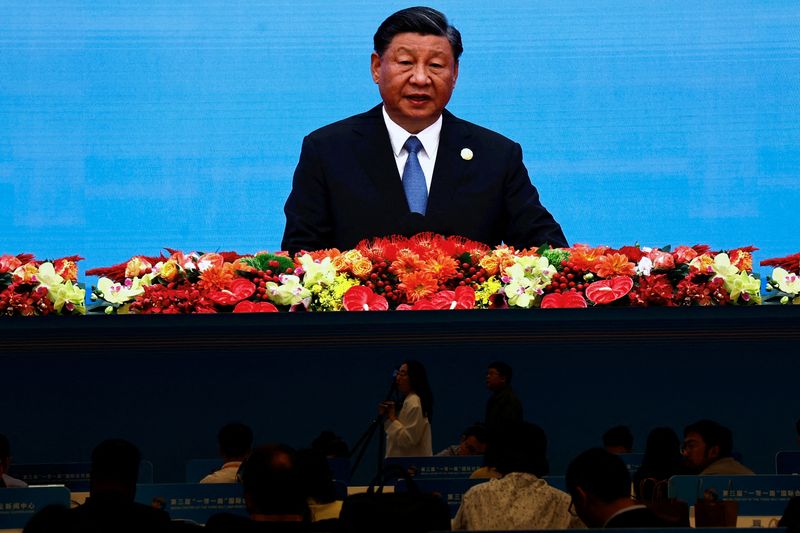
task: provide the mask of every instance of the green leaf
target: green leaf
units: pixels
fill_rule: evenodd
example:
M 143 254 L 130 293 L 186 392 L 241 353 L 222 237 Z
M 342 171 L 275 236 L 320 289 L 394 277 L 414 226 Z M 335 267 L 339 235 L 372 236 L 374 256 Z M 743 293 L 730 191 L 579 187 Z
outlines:
M 261 271 L 271 270 L 275 273 L 285 273 L 286 270 L 290 268 L 294 268 L 294 263 L 292 259 L 285 256 L 281 256 L 269 253 L 262 253 L 252 257 L 242 258 L 241 261 L 246 264 Z M 274 266 L 275 262 L 277 262 L 277 266 Z

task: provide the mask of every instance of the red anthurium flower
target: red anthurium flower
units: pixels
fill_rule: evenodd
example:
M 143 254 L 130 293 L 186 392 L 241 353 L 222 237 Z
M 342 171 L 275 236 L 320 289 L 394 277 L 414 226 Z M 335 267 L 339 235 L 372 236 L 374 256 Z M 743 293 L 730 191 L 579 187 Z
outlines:
M 473 288 L 464 286 L 460 286 L 454 291 L 447 290 L 438 292 L 430 300 L 434 308 L 443 310 L 464 309 L 473 309 L 475 305 L 475 292 Z
M 384 311 L 388 310 L 388 301 L 383 296 L 375 294 L 372 290 L 364 286 L 353 286 L 344 294 L 343 301 L 343 307 L 349 311 Z
M 540 308 L 583 308 L 587 307 L 587 303 L 583 296 L 579 293 L 574 291 L 569 291 L 562 293 L 553 293 L 546 295 L 542 300 Z
M 619 276 L 610 279 L 598 281 L 590 284 L 585 290 L 586 297 L 596 304 L 607 304 L 619 299 L 629 293 L 633 286 L 633 281 L 630 277 L 624 276 Z
M 277 307 L 271 303 L 267 302 L 256 302 L 245 300 L 238 303 L 233 309 L 233 313 L 255 313 L 278 312 Z
M 256 288 L 254 284 L 248 280 L 243 278 L 235 278 L 229 285 L 227 289 L 220 291 L 209 291 L 207 295 L 208 298 L 218 304 L 227 306 L 234 305 L 243 300 L 247 299 L 255 293 Z

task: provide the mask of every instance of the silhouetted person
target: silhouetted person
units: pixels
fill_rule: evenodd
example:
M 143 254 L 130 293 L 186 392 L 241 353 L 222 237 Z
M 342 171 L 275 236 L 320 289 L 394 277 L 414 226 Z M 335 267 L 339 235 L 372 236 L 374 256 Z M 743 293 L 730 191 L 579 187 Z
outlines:
M 732 457 L 733 443 L 732 433 L 728 428 L 716 422 L 709 420 L 701 420 L 686 427 L 684 431 L 684 439 L 682 450 L 686 466 L 694 473 L 702 475 L 751 475 L 755 473 Z
M 219 452 L 224 462 L 220 469 L 204 477 L 199 483 L 237 483 L 237 473 L 242 462 L 249 454 L 252 448 L 253 436 L 252 430 L 245 424 L 235 422 L 226 424 L 218 431 L 218 438 Z
M 626 466 L 618 455 L 601 448 L 593 448 L 578 455 L 569 465 L 566 474 L 566 483 L 575 511 L 582 521 L 590 528 L 640 528 L 677 526 L 658 517 L 644 505 L 639 504 L 630 497 L 630 476 Z
M 311 448 L 322 453 L 326 458 L 349 458 L 349 448 L 346 442 L 337 434 L 329 430 L 324 430 L 311 442 Z
M 482 424 L 476 424 L 465 429 L 460 437 L 460 442 L 449 446 L 443 450 L 436 454 L 436 456 L 466 456 L 483 455 L 486 450 L 489 438 L 487 429 Z
M 4 434 L 0 434 L 0 488 L 4 487 L 13 488 L 19 488 L 28 487 L 25 482 L 8 475 L 8 468 L 9 470 L 11 456 L 10 443 L 8 439 Z
M 648 501 L 654 498 L 653 492 L 656 484 L 668 480 L 671 476 L 686 473 L 686 470 L 680 450 L 681 442 L 675 431 L 668 427 L 659 427 L 654 429 L 649 433 L 643 458 L 640 466 L 633 478 L 635 497 Z M 666 486 L 658 492 L 666 497 Z
M 207 533 L 272 532 L 304 532 L 310 529 L 308 517 L 309 513 L 302 482 L 295 467 L 295 453 L 292 448 L 281 444 L 272 444 L 257 447 L 243 463 L 240 469 L 240 474 L 248 517 L 244 517 L 227 513 L 222 513 L 212 516 L 206 524 Z
M 634 438 L 632 433 L 628 427 L 624 425 L 618 425 L 607 430 L 602 437 L 604 448 L 608 451 L 616 454 L 631 453 L 633 449 Z
M 787 533 L 800 533 L 800 497 L 796 496 L 790 499 L 781 518 L 778 523 L 778 527 L 787 527 Z
M 523 421 L 523 408 L 521 402 L 512 389 L 511 384 L 513 375 L 512 368 L 507 364 L 501 361 L 494 361 L 488 367 L 486 377 L 486 386 L 493 393 L 486 404 L 485 423 L 490 432 L 500 429 L 505 426 L 518 424 Z
M 170 523 L 169 515 L 165 511 L 134 502 L 140 459 L 139 450 L 132 443 L 119 439 L 111 439 L 101 443 L 92 451 L 90 477 L 90 495 L 82 505 L 64 512 L 56 508 L 47 508 L 33 518 L 30 531 L 42 531 L 88 533 L 134 533 L 151 532 L 158 533 L 169 531 Z
M 338 498 L 332 472 L 327 459 L 321 452 L 311 449 L 297 451 L 295 466 L 303 487 L 309 508 L 311 521 L 332 530 L 337 527 L 339 516 L 341 512 L 343 501 Z

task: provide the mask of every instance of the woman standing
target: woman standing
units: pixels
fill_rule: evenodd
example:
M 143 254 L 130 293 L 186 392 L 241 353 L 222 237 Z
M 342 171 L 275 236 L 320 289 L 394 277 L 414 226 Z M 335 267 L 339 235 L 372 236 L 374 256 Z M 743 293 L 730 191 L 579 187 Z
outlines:
M 386 457 L 407 456 L 432 456 L 432 447 L 431 426 L 433 397 L 424 366 L 419 361 L 405 361 L 400 367 L 395 378 L 395 382 L 398 393 L 404 397 L 400 411 L 396 415 L 394 402 L 389 401 L 383 402 L 379 405 L 379 414 L 385 417 L 384 426 L 386 433 Z

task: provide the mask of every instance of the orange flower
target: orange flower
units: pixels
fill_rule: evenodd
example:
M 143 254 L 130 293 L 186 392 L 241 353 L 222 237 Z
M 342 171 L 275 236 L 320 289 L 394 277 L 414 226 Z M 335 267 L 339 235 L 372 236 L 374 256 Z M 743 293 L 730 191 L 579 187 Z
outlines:
M 205 290 L 221 290 L 226 289 L 235 276 L 235 267 L 230 263 L 224 263 L 220 266 L 211 266 L 201 273 L 198 285 Z
M 430 272 L 420 271 L 412 271 L 401 276 L 401 282 L 397 287 L 404 292 L 409 302 L 416 302 L 437 292 L 438 286 L 437 280 Z
M 332 264 L 334 268 L 335 268 L 337 272 L 342 272 L 349 271 L 350 265 L 347 259 L 342 255 L 338 255 L 332 259 Z
M 396 260 L 391 264 L 390 271 L 400 276 L 406 273 L 412 273 L 416 271 L 421 270 L 425 267 L 425 263 L 419 257 L 416 253 L 406 249 L 398 252 Z
M 325 257 L 330 257 L 332 261 L 336 257 L 340 256 L 341 252 L 335 248 L 330 249 L 326 249 L 314 251 L 309 253 L 313 260 L 318 261 L 322 261 Z
M 77 275 L 78 271 L 77 264 L 73 261 L 66 259 L 59 259 L 54 262 L 54 268 L 57 274 L 61 276 L 66 280 L 73 281 L 73 282 L 77 281 Z
M 444 254 L 440 254 L 430 257 L 427 261 L 423 270 L 429 272 L 435 276 L 437 280 L 443 282 L 455 276 L 457 272 L 457 263 L 455 259 Z
M 570 263 L 571 261 L 578 270 L 593 270 L 593 266 L 597 259 L 603 255 L 608 249 L 607 247 L 603 246 L 592 248 L 582 244 L 575 244 L 570 254 Z
M 483 257 L 479 262 L 479 266 L 485 270 L 489 276 L 497 275 L 500 271 L 500 266 L 501 262 L 499 257 L 490 254 Z
M 372 262 L 366 258 L 362 257 L 353 263 L 351 269 L 353 274 L 357 277 L 361 279 L 365 279 L 371 274 L 373 266 Z
M 708 253 L 698 256 L 690 262 L 690 267 L 703 274 L 708 274 L 713 273 L 714 257 Z
M 752 271 L 752 254 L 747 251 L 740 249 L 735 249 L 730 252 L 729 255 L 731 263 L 735 266 L 741 271 Z
M 635 275 L 635 267 L 634 263 L 630 262 L 625 254 L 614 253 L 607 255 L 603 255 L 599 257 L 594 261 L 593 270 L 598 276 L 605 278 L 613 276 L 631 276 Z
M 140 276 L 148 272 L 153 267 L 144 257 L 136 256 L 129 260 L 126 266 L 125 273 L 125 278 L 132 278 Z

